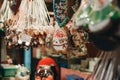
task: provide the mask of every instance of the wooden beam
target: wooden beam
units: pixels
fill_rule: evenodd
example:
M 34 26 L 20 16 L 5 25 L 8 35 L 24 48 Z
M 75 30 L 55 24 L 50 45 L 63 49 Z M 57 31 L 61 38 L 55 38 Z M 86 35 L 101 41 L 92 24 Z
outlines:
M 52 1 L 54 0 L 45 0 L 45 2 L 50 3 L 54 2 Z

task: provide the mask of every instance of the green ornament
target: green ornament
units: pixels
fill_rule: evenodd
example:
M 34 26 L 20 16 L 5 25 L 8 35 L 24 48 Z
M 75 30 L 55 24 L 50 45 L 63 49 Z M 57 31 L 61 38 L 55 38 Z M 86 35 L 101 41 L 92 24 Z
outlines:
M 91 11 L 92 9 L 90 5 L 90 4 L 89 0 L 85 5 L 81 5 L 76 16 L 74 21 L 75 21 L 76 26 L 82 26 L 87 25 L 89 20 L 88 19 L 88 15 Z M 83 3 L 84 1 L 84 0 L 81 2 Z
M 96 5 L 97 6 L 93 6 L 91 5 L 92 10 L 91 11 L 88 16 L 89 22 L 88 23 L 88 27 L 90 32 L 100 32 L 109 28 L 111 26 L 107 26 L 111 23 L 111 19 L 118 19 L 120 16 L 120 12 L 118 8 L 111 4 L 113 3 L 109 2 L 107 3 L 103 3 L 103 4 L 100 8 Z

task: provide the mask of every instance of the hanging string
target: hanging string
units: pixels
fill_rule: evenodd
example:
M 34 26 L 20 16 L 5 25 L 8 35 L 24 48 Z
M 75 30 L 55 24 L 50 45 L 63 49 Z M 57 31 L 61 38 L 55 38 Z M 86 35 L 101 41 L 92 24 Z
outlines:
M 96 66 L 95 65 L 95 69 L 93 73 L 93 76 L 87 80 L 113 80 L 114 76 L 112 75 L 115 75 L 114 72 L 115 65 L 116 61 L 115 63 L 116 59 L 115 61 L 116 57 L 116 53 L 117 55 L 118 53 L 117 54 L 115 49 L 114 51 L 110 51 L 108 52 L 102 51 L 100 56 L 99 59 L 100 59 Z
M 4 0 L 0 10 L 1 15 L 0 13 L 0 17 L 3 21 L 3 16 L 7 6 L 6 6 L 7 4 L 7 0 Z
M 3 20 L 3 21 L 7 19 L 10 19 L 12 14 L 12 12 L 10 8 L 9 1 L 4 0 L 6 1 L 2 3 L 4 3 L 2 8 L 1 11 L 1 20 Z M 6 4 L 6 8 L 5 6 Z M 3 10 L 4 9 L 6 10 Z

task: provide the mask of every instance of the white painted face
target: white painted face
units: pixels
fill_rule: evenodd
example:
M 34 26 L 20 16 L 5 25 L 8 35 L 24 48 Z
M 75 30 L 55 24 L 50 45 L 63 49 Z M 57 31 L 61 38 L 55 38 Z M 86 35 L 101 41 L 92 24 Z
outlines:
M 66 33 L 61 29 L 59 30 L 58 30 L 54 33 L 53 38 L 53 46 L 55 50 L 66 50 L 68 46 L 68 39 Z

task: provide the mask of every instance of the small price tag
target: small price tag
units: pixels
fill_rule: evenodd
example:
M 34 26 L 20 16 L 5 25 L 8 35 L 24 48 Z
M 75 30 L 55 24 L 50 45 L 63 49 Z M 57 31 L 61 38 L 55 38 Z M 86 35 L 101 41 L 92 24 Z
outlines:
M 22 42 L 30 42 L 32 37 L 28 35 L 24 34 L 23 33 L 20 39 Z

